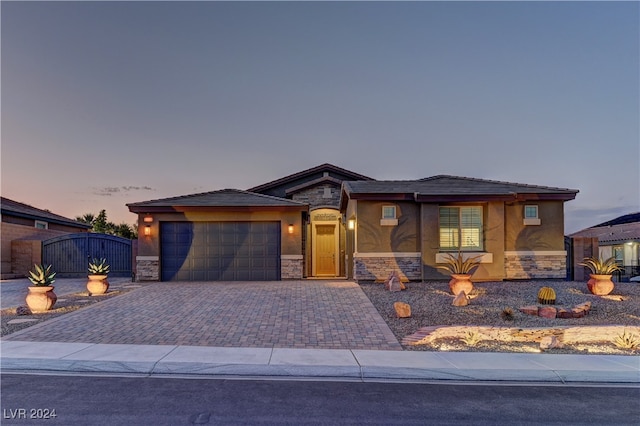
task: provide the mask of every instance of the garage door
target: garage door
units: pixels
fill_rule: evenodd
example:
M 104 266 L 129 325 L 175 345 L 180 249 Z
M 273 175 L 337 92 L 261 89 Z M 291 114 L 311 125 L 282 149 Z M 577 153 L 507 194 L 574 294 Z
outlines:
M 223 281 L 256 280 L 263 281 L 280 279 L 280 222 L 160 222 L 161 256 L 161 280 L 166 281 Z

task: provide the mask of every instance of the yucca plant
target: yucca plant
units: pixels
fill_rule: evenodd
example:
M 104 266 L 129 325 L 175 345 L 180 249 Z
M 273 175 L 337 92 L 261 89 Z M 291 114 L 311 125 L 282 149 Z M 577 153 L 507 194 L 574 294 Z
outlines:
M 447 253 L 447 259 L 444 261 L 445 265 L 437 266 L 437 268 L 448 270 L 452 274 L 471 274 L 474 269 L 481 263 L 479 259 L 483 256 L 481 255 L 469 257 L 465 260 L 461 252 L 459 252 L 457 256 L 453 256 L 451 253 Z
M 592 274 L 599 275 L 610 275 L 617 271 L 623 270 L 616 262 L 615 258 L 611 257 L 605 260 L 601 258 L 592 257 L 584 258 L 584 262 L 578 264 L 586 267 L 590 270 Z
M 617 336 L 613 341 L 616 346 L 623 349 L 637 349 L 640 345 L 640 339 L 636 336 L 632 334 L 627 334 L 625 330 L 622 334 Z
M 474 346 L 478 344 L 482 339 L 479 334 L 472 331 L 468 331 L 465 336 L 465 337 L 461 338 L 462 341 L 469 346 Z
M 89 264 L 88 269 L 89 273 L 93 275 L 106 275 L 109 273 L 109 269 L 110 265 L 107 264 L 105 258 L 98 259 L 94 258 Z
M 28 278 L 34 286 L 49 286 L 55 282 L 54 276 L 55 278 L 56 272 L 51 271 L 53 265 L 35 264 L 34 266 L 34 270 L 30 271 Z

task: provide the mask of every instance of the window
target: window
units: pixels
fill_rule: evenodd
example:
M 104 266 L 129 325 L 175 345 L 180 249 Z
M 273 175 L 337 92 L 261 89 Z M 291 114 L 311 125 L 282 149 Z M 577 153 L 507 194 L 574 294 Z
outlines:
M 396 219 L 396 207 L 394 206 L 383 206 L 382 209 L 382 219 Z
M 526 205 L 524 208 L 524 215 L 525 219 L 529 219 L 538 218 L 538 206 L 536 205 Z
M 35 220 L 35 228 L 40 229 L 48 229 L 48 223 L 44 221 Z
M 524 225 L 540 225 L 541 222 L 538 216 L 538 205 L 524 205 Z
M 387 205 L 382 207 L 382 217 L 380 221 L 380 226 L 394 226 L 398 225 L 398 220 L 396 217 L 396 206 Z
M 482 207 L 476 206 L 471 207 L 440 207 L 439 213 L 440 227 L 440 248 L 443 250 L 459 250 L 464 251 L 483 250 L 482 217 L 483 214 Z

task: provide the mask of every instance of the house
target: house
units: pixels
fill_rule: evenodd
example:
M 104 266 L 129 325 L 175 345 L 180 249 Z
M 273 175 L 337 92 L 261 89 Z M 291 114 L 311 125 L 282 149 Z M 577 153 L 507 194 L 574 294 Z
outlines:
M 419 180 L 395 181 L 344 182 L 342 190 L 341 209 L 351 230 L 347 235 L 347 261 L 354 280 L 379 280 L 385 278 L 391 270 L 398 270 L 405 279 L 414 280 L 442 279 L 446 277 L 436 266 L 443 264 L 448 254 L 462 252 L 464 256 L 480 256 L 481 264 L 474 274 L 474 279 L 483 280 L 564 278 L 566 274 L 566 252 L 564 248 L 564 202 L 575 198 L 577 190 L 520 184 L 454 176 L 440 175 Z
M 481 279 L 546 278 L 564 277 L 566 264 L 563 235 L 564 225 L 564 202 L 574 198 L 579 191 L 449 176 L 439 176 L 415 181 L 381 181 L 328 164 L 323 164 L 246 190 L 229 189 L 128 204 L 129 211 L 138 214 L 139 242 L 136 261 L 138 280 L 187 281 L 220 280 L 271 280 L 334 277 L 344 277 L 360 280 L 383 280 L 391 270 L 399 270 L 406 279 L 417 280 L 447 278 L 436 267 L 443 259 L 445 253 L 461 251 L 481 255 L 483 264 L 477 274 Z
M 24 277 L 27 271 L 36 263 L 41 263 L 41 241 L 63 235 L 75 233 L 88 232 L 91 226 L 74 220 L 3 197 L 0 197 L 1 220 L 0 224 L 1 246 L 1 270 L 3 278 Z
M 594 254 L 604 259 L 614 257 L 619 265 L 625 269 L 617 275 L 617 279 L 622 280 L 626 280 L 632 277 L 640 275 L 640 212 L 622 215 L 616 218 L 593 226 L 571 234 L 568 236 L 573 242 L 585 239 L 592 239 L 596 240 L 597 247 Z

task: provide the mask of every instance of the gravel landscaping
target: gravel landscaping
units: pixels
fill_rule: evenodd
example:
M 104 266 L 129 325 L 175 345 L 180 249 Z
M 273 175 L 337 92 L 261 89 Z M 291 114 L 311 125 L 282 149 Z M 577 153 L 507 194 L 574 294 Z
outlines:
M 607 296 L 595 296 L 589 293 L 584 282 L 550 281 L 534 281 L 486 282 L 474 283 L 474 289 L 470 296 L 469 305 L 461 307 L 451 306 L 454 296 L 450 294 L 447 281 L 406 283 L 407 290 L 399 292 L 389 292 L 382 283 L 360 283 L 362 289 L 387 323 L 399 341 L 424 327 L 437 326 L 483 326 L 492 327 L 535 328 L 618 325 L 640 327 L 640 283 L 617 283 L 612 293 Z M 430 344 L 414 345 L 403 345 L 404 350 L 450 350 L 461 351 L 540 352 L 539 342 L 524 343 L 482 340 L 476 344 L 465 343 L 459 338 L 437 339 Z M 569 308 L 591 301 L 589 314 L 581 318 L 544 318 L 521 313 L 518 308 L 529 305 L 537 305 L 537 291 L 545 285 L 555 289 L 557 296 L 555 308 Z M 548 351 L 554 353 L 593 353 L 638 354 L 640 350 L 620 349 L 609 340 L 585 345 L 568 345 Z M 398 301 L 410 304 L 412 314 L 411 318 L 397 318 L 393 304 Z M 504 319 L 502 314 L 506 307 L 514 313 L 511 319 Z

